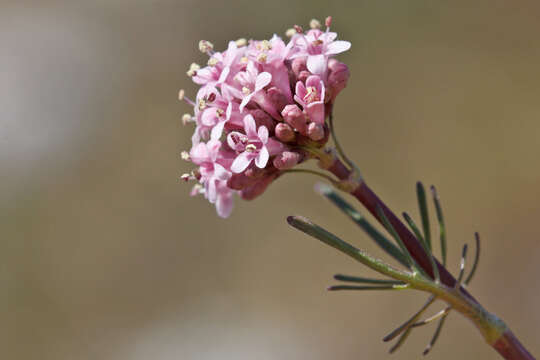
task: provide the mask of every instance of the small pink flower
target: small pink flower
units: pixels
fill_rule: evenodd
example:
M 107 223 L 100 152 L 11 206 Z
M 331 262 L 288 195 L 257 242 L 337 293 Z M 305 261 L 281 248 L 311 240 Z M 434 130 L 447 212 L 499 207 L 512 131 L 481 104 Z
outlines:
M 306 81 L 305 85 L 300 81 L 296 83 L 296 87 L 294 99 L 301 105 L 308 116 L 310 121 L 320 124 L 324 124 L 325 115 L 324 102 L 325 89 L 324 84 L 320 77 L 312 74 Z
M 253 160 L 258 168 L 265 168 L 268 162 L 271 153 L 274 154 L 280 151 L 284 147 L 281 143 L 269 138 L 268 129 L 264 126 L 260 126 L 257 131 L 255 121 L 252 115 L 247 115 L 244 119 L 244 126 L 245 134 L 238 132 L 232 132 L 228 134 L 227 141 L 229 146 L 239 154 L 233 162 L 231 166 L 231 171 L 235 173 L 241 173 L 246 170 Z
M 340 53 L 346 51 L 351 47 L 351 43 L 347 41 L 336 41 L 337 34 L 329 31 L 324 32 L 318 29 L 312 29 L 307 32 L 307 34 L 296 34 L 292 40 L 299 51 L 290 57 L 294 58 L 302 56 L 307 56 L 307 69 L 314 74 L 320 75 L 326 72 L 327 68 L 327 62 L 329 57 Z
M 241 88 L 241 92 L 242 100 L 240 106 L 240 112 L 242 112 L 245 106 L 250 102 L 252 98 L 262 90 L 266 86 L 271 82 L 272 78 L 271 74 L 267 72 L 262 72 L 260 73 L 256 66 L 253 62 L 249 62 L 247 66 L 246 71 L 238 73 L 235 77 L 235 80 L 240 84 Z

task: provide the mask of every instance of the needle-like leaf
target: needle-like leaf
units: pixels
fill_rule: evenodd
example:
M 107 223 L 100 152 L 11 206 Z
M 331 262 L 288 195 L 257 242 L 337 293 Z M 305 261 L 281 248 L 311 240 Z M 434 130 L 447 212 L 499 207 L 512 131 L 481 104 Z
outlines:
M 417 182 L 416 187 L 418 203 L 423 228 L 424 232 L 424 238 L 429 249 L 431 251 L 432 248 L 431 243 L 430 225 L 427 205 L 426 196 L 423 184 L 421 182 Z
M 445 224 L 439 197 L 435 187 L 431 185 L 431 191 L 433 196 L 433 200 L 435 205 L 437 217 L 439 225 L 440 232 L 441 254 L 442 258 L 443 266 L 446 266 L 447 244 L 446 246 L 446 233 Z
M 335 280 L 347 282 L 363 283 L 374 284 L 389 284 L 402 285 L 405 284 L 401 281 L 394 280 L 380 279 L 367 278 L 354 276 L 343 275 L 341 274 L 337 274 L 333 276 Z
M 404 266 L 408 267 L 407 259 L 405 255 L 389 240 L 367 221 L 365 217 L 352 206 L 331 187 L 323 183 L 317 183 L 315 190 L 327 198 L 353 221 L 365 232 L 370 236 L 372 240 L 388 254 Z
M 475 256 L 473 265 L 469 274 L 464 282 L 465 284 L 469 284 L 469 283 L 472 279 L 473 278 L 477 268 L 478 262 L 479 264 L 480 250 L 480 238 L 478 233 L 476 231 L 475 236 L 475 245 L 476 243 L 475 252 Z

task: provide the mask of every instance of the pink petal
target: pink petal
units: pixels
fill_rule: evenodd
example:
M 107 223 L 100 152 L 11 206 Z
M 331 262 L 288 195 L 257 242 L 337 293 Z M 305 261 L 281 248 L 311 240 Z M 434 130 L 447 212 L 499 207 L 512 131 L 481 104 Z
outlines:
M 309 104 L 306 109 L 306 112 L 309 117 L 311 122 L 314 122 L 321 125 L 324 125 L 324 104 L 320 101 Z
M 199 143 L 192 148 L 190 152 L 190 156 L 192 160 L 195 164 L 199 164 L 209 159 L 209 155 L 208 150 L 206 144 L 202 143 Z
M 217 213 L 220 217 L 225 218 L 229 217 L 232 211 L 233 207 L 233 200 L 232 195 L 228 194 L 224 195 L 222 195 L 218 196 L 216 203 L 216 209 Z
M 244 153 L 239 154 L 233 162 L 231 166 L 231 171 L 234 173 L 240 173 L 244 171 L 250 164 L 253 159 L 253 155 L 251 153 L 247 152 L 242 152 Z
M 209 107 L 204 110 L 201 116 L 201 123 L 204 125 L 209 126 L 213 126 L 218 121 L 217 116 L 217 111 L 216 113 L 217 108 L 211 107 Z
M 221 180 L 221 181 L 225 181 L 229 179 L 230 178 L 232 174 L 222 166 L 220 164 L 216 163 L 214 163 L 214 174 L 215 178 Z
M 250 114 L 249 114 L 244 117 L 244 128 L 246 133 L 248 137 L 257 137 L 256 124 L 254 119 L 252 115 Z
M 321 74 L 325 72 L 326 70 L 326 56 L 321 54 L 317 55 L 309 55 L 307 61 L 307 67 L 310 72 L 314 74 Z
M 350 49 L 351 45 L 351 43 L 347 41 L 335 41 L 329 44 L 328 43 L 326 54 L 328 55 L 332 55 L 341 53 Z
M 304 103 L 303 98 L 306 96 L 307 92 L 307 91 L 303 83 L 299 81 L 296 84 L 295 91 L 295 95 L 294 97 L 295 101 L 303 106 L 304 106 Z
M 214 179 L 211 179 L 211 180 L 207 182 L 207 187 L 206 196 L 208 200 L 210 203 L 214 203 L 215 202 L 217 197 L 216 184 Z
M 224 83 L 226 79 L 229 74 L 230 70 L 230 69 L 229 65 L 222 70 L 222 71 L 218 80 L 218 84 Z
M 259 151 L 258 155 L 255 159 L 255 165 L 261 169 L 265 167 L 268 162 L 269 158 L 269 153 L 266 147 L 264 145 Z
M 258 136 L 260 140 L 263 144 L 266 144 L 269 134 L 268 129 L 263 125 L 259 127 L 258 132 Z
M 218 140 L 221 138 L 225 124 L 226 121 L 220 121 L 212 128 L 211 133 L 211 140 Z
M 248 104 L 252 97 L 255 93 L 253 92 L 248 95 L 243 97 L 242 101 L 239 108 L 240 112 L 243 112 L 244 107 Z
M 272 78 L 271 74 L 267 72 L 263 72 L 259 74 L 258 74 L 256 79 L 254 92 L 258 91 L 262 89 L 271 82 Z

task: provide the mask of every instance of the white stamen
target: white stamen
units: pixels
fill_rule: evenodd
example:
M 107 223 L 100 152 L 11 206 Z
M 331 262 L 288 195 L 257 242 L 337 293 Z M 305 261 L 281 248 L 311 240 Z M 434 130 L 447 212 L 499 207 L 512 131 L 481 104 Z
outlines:
M 207 53 L 213 50 L 213 44 L 210 42 L 205 40 L 201 40 L 199 43 L 199 50 L 203 53 Z
M 214 57 L 213 57 L 209 58 L 209 59 L 207 63 L 208 65 L 213 67 L 214 66 L 220 61 Z
M 251 91 L 249 88 L 245 87 L 242 88 L 242 92 L 244 95 L 248 95 L 252 92 Z
M 182 151 L 181 154 L 181 159 L 186 161 L 190 161 L 190 156 L 188 152 L 186 151 Z
M 245 56 L 241 58 L 240 61 L 242 63 L 248 63 L 249 61 L 248 57 L 245 57 Z
M 257 150 L 256 146 L 253 144 L 249 144 L 245 147 L 245 151 L 249 152 L 253 152 Z
M 189 70 L 187 71 L 187 75 L 191 77 L 196 75 L 197 71 L 200 70 L 200 66 L 198 64 L 194 63 L 193 62 L 190 66 Z
M 257 56 L 257 61 L 262 63 L 266 63 L 267 59 L 267 54 L 263 52 L 261 53 Z
M 184 126 L 188 123 L 193 121 L 191 114 L 190 114 L 187 113 L 182 116 L 182 123 Z
M 195 105 L 195 103 L 191 100 L 185 96 L 185 92 L 184 89 L 180 89 L 178 95 L 178 99 L 181 101 L 185 101 L 190 105 L 194 107 Z
M 244 38 L 239 38 L 241 39 L 237 39 L 235 42 L 238 47 L 242 47 L 247 45 L 247 40 Z
M 189 180 L 194 180 L 193 176 L 187 173 L 185 173 L 180 176 L 180 179 L 186 182 L 191 181 Z
M 206 106 L 206 101 L 204 99 L 200 99 L 198 105 L 199 110 L 204 110 Z
M 309 24 L 311 29 L 320 29 L 321 25 L 321 23 L 316 19 L 312 19 Z
M 224 110 L 219 108 L 217 110 L 216 108 L 216 113 L 218 117 L 220 117 L 224 114 Z
M 285 35 L 290 38 L 296 34 L 298 32 L 293 28 L 288 28 L 290 29 L 286 30 Z

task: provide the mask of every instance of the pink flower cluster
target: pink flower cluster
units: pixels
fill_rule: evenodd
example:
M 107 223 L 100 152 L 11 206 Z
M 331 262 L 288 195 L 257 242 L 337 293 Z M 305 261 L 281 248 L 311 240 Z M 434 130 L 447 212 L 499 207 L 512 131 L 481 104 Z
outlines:
M 306 160 L 310 156 L 301 147 L 306 146 L 322 147 L 328 140 L 328 129 L 326 119 L 339 92 L 346 86 L 350 74 L 347 66 L 332 57 L 347 50 L 352 46 L 349 42 L 336 40 L 337 34 L 330 31 L 331 18 L 326 18 L 326 31 L 320 29 L 320 22 L 311 20 L 311 29 L 305 32 L 298 26 L 286 32 L 290 39 L 287 44 L 275 34 L 270 40 L 244 40 L 230 41 L 226 50 L 222 52 L 214 51 L 211 42 L 201 41 L 198 48 L 209 56 L 208 65 L 202 68 L 196 64 L 192 64 L 188 72 L 195 83 L 201 86 L 194 101 L 187 98 L 181 89 L 179 97 L 194 107 L 194 114 L 183 115 L 183 123 L 195 123 L 191 150 L 182 154 L 183 158 L 194 163 L 198 168 L 191 173 L 181 176 L 185 180 L 197 180 L 192 194 L 203 194 L 210 202 L 215 204 L 218 215 L 228 217 L 233 207 L 233 194 L 238 193 L 245 199 L 252 199 L 263 193 L 269 184 L 285 171 Z

